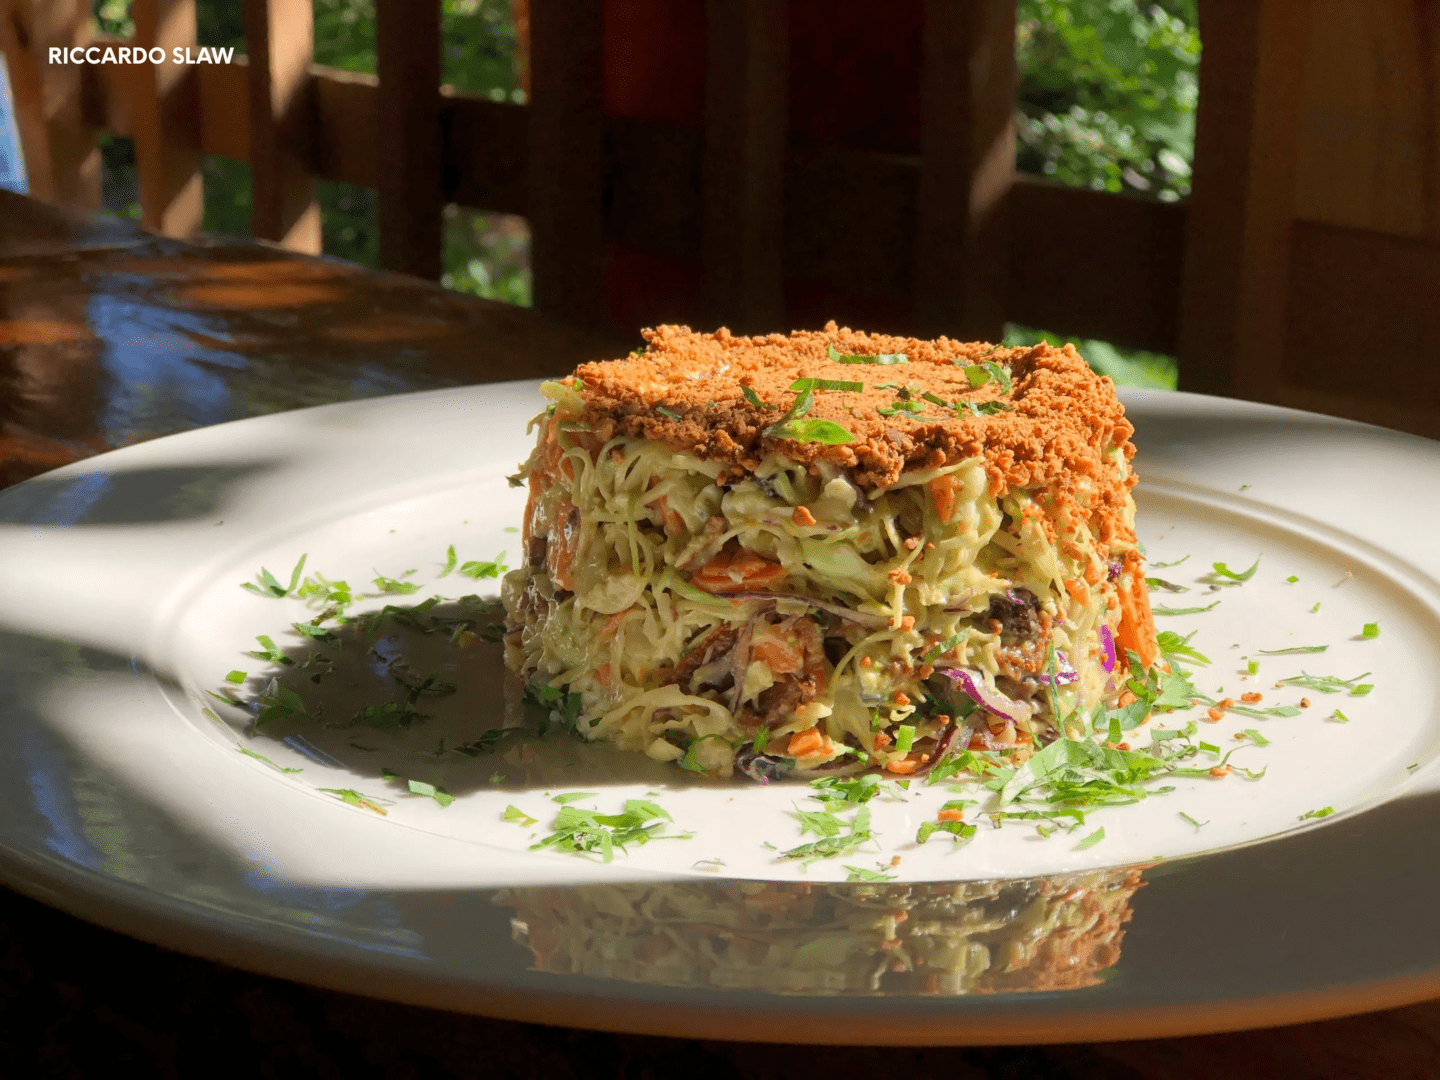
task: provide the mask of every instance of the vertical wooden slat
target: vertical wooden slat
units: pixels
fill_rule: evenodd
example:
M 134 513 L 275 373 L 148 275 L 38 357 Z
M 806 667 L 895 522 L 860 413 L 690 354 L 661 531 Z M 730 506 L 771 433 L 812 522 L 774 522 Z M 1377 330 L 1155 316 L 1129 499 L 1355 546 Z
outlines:
M 379 93 L 376 138 L 382 162 L 379 172 L 380 259 L 385 268 L 437 281 L 442 268 L 443 138 L 440 113 L 441 25 L 439 0 L 376 0 L 376 22 Z
M 166 236 L 185 237 L 200 231 L 203 223 L 203 183 L 200 169 L 198 83 L 189 65 L 175 63 L 174 48 L 197 49 L 195 0 L 134 0 L 135 46 L 164 51 L 162 62 L 132 65 L 132 119 L 143 228 Z
M 1016 72 L 1014 54 L 1015 0 L 970 0 L 962 5 L 949 0 L 925 0 L 921 92 L 921 167 L 918 193 L 915 262 L 915 316 L 921 333 L 994 341 L 1003 333 L 1008 241 L 1007 195 L 1014 177 Z
M 742 333 L 773 332 L 784 329 L 784 274 L 783 257 L 784 189 L 788 142 L 788 5 L 785 0 L 706 0 L 705 145 L 703 183 L 703 253 L 706 309 L 712 319 Z
M 602 0 L 529 0 L 530 60 L 528 203 L 536 307 L 550 315 L 580 324 L 598 324 L 603 317 L 602 262 L 604 214 L 604 120 L 602 96 Z
M 530 48 L 530 31 L 529 0 L 512 0 L 512 21 L 515 37 L 515 59 L 519 84 L 528 101 L 530 90 L 529 66 Z
M 1297 136 L 1309 0 L 1213 0 L 1200 6 L 1202 55 L 1192 195 L 1188 203 L 1179 338 L 1180 388 L 1263 400 L 1273 398 L 1281 367 L 1289 292 L 1290 236 L 1296 188 Z
M 313 136 L 313 102 L 308 68 L 313 56 L 313 18 L 311 0 L 244 0 L 243 13 L 248 59 L 249 123 L 249 159 L 252 181 L 251 231 L 255 237 L 275 241 L 292 250 L 313 253 L 321 252 L 321 219 L 307 160 L 307 148 Z
M 0 0 L 0 42 L 9 70 L 30 193 L 38 197 L 84 208 L 99 208 L 101 195 L 101 164 L 95 130 L 84 117 L 85 66 L 77 64 L 50 64 L 49 49 L 86 46 L 90 39 L 88 3 L 79 0 Z

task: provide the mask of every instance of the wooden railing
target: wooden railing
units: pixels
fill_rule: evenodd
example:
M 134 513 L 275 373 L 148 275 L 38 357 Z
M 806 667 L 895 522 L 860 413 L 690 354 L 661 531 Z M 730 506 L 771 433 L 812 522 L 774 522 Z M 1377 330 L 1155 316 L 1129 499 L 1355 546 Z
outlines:
M 1440 436 L 1440 352 L 1427 324 L 1440 290 L 1440 155 L 1434 152 L 1440 73 L 1417 43 L 1440 38 L 1440 15 L 1427 4 L 1332 5 L 1303 0 L 1202 0 L 1203 65 L 1192 197 L 1182 205 L 1069 189 L 1014 174 L 1014 0 L 924 0 L 919 153 L 907 156 L 798 145 L 787 139 L 785 0 L 710 0 L 705 9 L 705 116 L 700 128 L 606 116 L 601 100 L 603 0 L 528 0 L 528 105 L 501 104 L 440 86 L 439 2 L 378 0 L 378 78 L 313 65 L 310 0 L 246 0 L 248 58 L 217 65 L 62 66 L 43 62 L 49 46 L 86 43 L 81 0 L 0 0 L 9 9 L 0 36 L 18 92 L 41 86 L 47 114 L 29 122 L 26 149 L 36 194 L 83 205 L 98 205 L 97 128 L 135 138 L 144 225 L 160 234 L 188 236 L 200 225 L 199 154 L 215 153 L 251 164 L 254 235 L 304 252 L 320 249 L 313 177 L 350 181 L 379 191 L 382 262 L 389 268 L 432 278 L 440 275 L 441 215 L 446 203 L 525 215 L 531 223 L 535 305 L 562 320 L 594 324 L 607 319 L 602 277 L 608 243 L 698 263 L 702 287 L 688 310 L 640 312 L 640 317 L 765 331 L 833 316 L 892 330 L 994 339 L 1009 320 L 1179 355 L 1183 387 L 1305 406 Z M 134 0 L 137 44 L 196 47 L 192 0 Z M 1343 125 L 1379 125 L 1415 142 L 1408 157 L 1388 151 L 1382 141 L 1332 136 Z M 1368 354 L 1385 350 L 1383 378 Z M 1394 167 L 1410 179 L 1385 183 Z M 1390 81 L 1368 78 L 1382 64 Z

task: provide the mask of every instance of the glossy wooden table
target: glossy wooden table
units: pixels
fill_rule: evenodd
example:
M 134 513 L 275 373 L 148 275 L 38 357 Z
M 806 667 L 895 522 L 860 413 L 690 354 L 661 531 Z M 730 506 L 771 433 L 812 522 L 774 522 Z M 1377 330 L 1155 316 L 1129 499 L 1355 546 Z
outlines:
M 635 345 L 559 327 L 528 311 L 451 294 L 416 280 L 242 244 L 187 245 L 146 236 L 118 222 L 74 216 L 0 191 L 0 487 L 89 455 L 161 435 L 268 412 L 375 395 L 562 373 L 581 360 L 622 353 Z M 682 1069 L 693 1078 L 888 1075 L 902 1077 L 1213 1078 L 1217 1076 L 1426 1078 L 1440 1076 L 1440 1002 L 1317 1024 L 1205 1037 L 1023 1048 L 863 1049 L 694 1042 L 545 1028 L 425 1010 L 302 986 L 171 953 L 98 928 L 0 888 L 0 1074 L 83 1076 L 134 1065 L 142 1075 L 189 1076 L 212 1070 L 253 1076 L 666 1076 Z

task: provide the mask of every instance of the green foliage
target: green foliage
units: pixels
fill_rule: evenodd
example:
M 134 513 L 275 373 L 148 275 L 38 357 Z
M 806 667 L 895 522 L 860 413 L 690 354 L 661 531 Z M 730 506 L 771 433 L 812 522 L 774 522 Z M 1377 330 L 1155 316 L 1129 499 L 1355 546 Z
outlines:
M 1017 12 L 1017 61 L 1019 70 L 1017 167 L 1065 184 L 1115 192 L 1130 191 L 1174 202 L 1189 193 L 1200 49 L 1196 0 L 1019 0 Z
M 1018 0 L 1016 41 L 1019 72 L 1017 164 L 1020 169 L 1069 185 L 1139 194 L 1171 201 L 1188 194 L 1200 47 L 1195 0 Z M 452 207 L 446 208 L 442 284 L 456 290 L 516 304 L 531 303 L 528 231 L 522 219 Z M 442 0 L 442 80 L 459 90 L 522 103 L 511 0 Z M 349 184 L 316 180 L 325 252 L 368 266 L 378 266 L 378 210 L 375 192 Z M 376 72 L 376 0 L 313 0 L 316 62 L 356 73 Z M 205 158 L 205 230 L 228 235 L 247 235 L 250 201 L 248 167 L 218 158 Z M 1093 367 L 1123 385 L 1174 387 L 1175 361 L 1156 354 L 1118 349 L 1102 341 L 1077 343 Z M 131 141 L 103 135 L 107 208 L 138 218 Z M 200 43 L 245 50 L 240 0 L 196 0 Z M 123 36 L 132 35 L 131 0 L 91 0 L 98 30 Z M 1045 332 L 1012 325 L 1005 340 L 1012 345 L 1062 339 Z
M 532 283 L 528 226 L 523 218 L 501 214 L 488 214 L 452 205 L 446 208 L 444 223 L 442 286 L 458 291 L 523 306 L 532 304 Z

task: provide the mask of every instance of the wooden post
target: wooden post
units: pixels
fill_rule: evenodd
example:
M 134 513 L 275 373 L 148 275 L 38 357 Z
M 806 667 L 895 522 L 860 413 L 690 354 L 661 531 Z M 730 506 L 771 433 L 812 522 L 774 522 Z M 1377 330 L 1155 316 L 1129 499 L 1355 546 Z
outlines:
M 785 303 L 783 253 L 784 189 L 788 143 L 788 5 L 786 0 L 706 0 L 706 77 L 703 212 L 703 251 L 706 307 L 712 319 L 742 333 L 776 332 L 783 329 Z
M 443 137 L 440 115 L 441 25 L 439 0 L 376 0 L 376 21 L 379 91 L 375 137 L 382 156 L 379 177 L 380 259 L 385 268 L 434 280 L 441 276 L 443 189 L 442 165 Z
M 1289 272 L 1299 118 L 1309 0 L 1210 0 L 1200 5 L 1202 56 L 1192 194 L 1188 200 L 1179 339 L 1181 389 L 1272 400 L 1281 370 L 1289 292 Z
M 195 234 L 203 225 L 203 184 L 200 170 L 198 84 L 188 65 L 175 63 L 174 48 L 197 49 L 195 0 L 134 0 L 135 46 L 163 50 L 163 60 L 132 66 L 132 119 L 143 228 L 166 236 L 183 237 Z
M 307 159 L 313 132 L 313 103 L 308 67 L 313 57 L 313 14 L 310 0 L 244 0 L 243 13 L 248 59 L 249 121 L 249 158 L 252 180 L 251 234 L 259 238 L 278 242 L 285 248 L 314 254 L 321 251 L 321 221 Z
M 1003 332 L 1009 239 L 1007 197 L 1014 177 L 1016 72 L 1014 54 L 1015 0 L 970 0 L 962 5 L 949 0 L 925 0 L 921 94 L 920 170 L 915 253 L 915 317 L 921 334 L 998 341 Z
M 30 193 L 36 197 L 90 209 L 98 208 L 101 201 L 101 162 L 94 131 L 84 116 L 85 65 L 49 62 L 49 48 L 68 49 L 89 44 L 89 5 L 81 0 L 0 0 L 0 44 L 9 72 Z
M 602 258 L 604 219 L 604 119 L 602 97 L 602 0 L 529 0 L 530 62 L 528 201 L 536 307 L 550 315 L 579 324 L 598 324 L 603 317 Z

